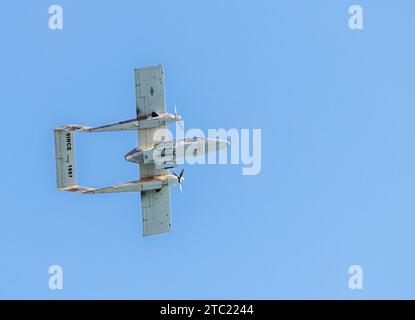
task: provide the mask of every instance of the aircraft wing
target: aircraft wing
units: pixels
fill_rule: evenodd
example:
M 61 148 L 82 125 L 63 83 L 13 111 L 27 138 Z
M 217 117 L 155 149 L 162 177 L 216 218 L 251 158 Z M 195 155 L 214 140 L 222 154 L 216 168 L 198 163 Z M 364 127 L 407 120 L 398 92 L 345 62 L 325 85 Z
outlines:
M 165 187 L 157 191 L 158 190 L 145 191 L 141 192 L 142 220 L 143 231 L 143 235 L 147 236 L 171 231 L 170 200 L 170 192 L 169 187 Z
M 150 116 L 154 113 L 161 114 L 165 114 L 164 73 L 162 65 L 158 65 L 135 70 L 136 100 L 136 106 L 137 118 L 141 118 Z M 147 129 L 138 129 L 138 141 L 139 146 L 151 144 L 157 141 L 162 141 L 167 137 L 166 126 L 160 126 L 162 127 Z M 168 171 L 164 169 L 160 170 L 156 169 L 153 164 L 147 164 L 143 165 L 140 165 L 140 177 L 143 178 L 152 177 L 158 175 L 168 174 Z
M 138 117 L 151 115 L 152 111 L 160 114 L 165 113 L 164 80 L 164 74 L 163 67 L 160 65 L 148 67 L 135 70 L 136 97 L 137 115 Z
M 136 100 L 136 110 L 138 119 L 154 115 L 155 113 L 159 115 L 165 113 L 164 74 L 163 67 L 160 65 L 135 70 Z M 164 187 L 158 190 L 145 191 L 141 191 L 142 222 L 143 230 L 143 235 L 146 236 L 167 232 L 171 230 L 170 202 L 170 192 L 169 187 Z M 157 128 L 143 129 L 138 129 L 138 142 L 139 146 L 148 145 L 156 143 L 163 140 L 167 137 L 166 125 Z M 168 174 L 168 170 L 164 169 L 156 169 L 154 164 L 142 164 L 140 167 L 140 178 L 146 178 Z

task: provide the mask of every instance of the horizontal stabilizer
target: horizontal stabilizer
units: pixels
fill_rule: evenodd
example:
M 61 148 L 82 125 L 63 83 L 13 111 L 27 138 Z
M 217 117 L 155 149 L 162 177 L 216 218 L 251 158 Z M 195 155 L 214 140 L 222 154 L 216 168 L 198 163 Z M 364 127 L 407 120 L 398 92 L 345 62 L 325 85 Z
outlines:
M 54 130 L 55 152 L 56 168 L 57 184 L 57 188 L 66 188 L 76 186 L 76 167 L 75 162 L 74 139 L 74 135 L 73 131 L 69 131 L 62 128 L 56 128 Z

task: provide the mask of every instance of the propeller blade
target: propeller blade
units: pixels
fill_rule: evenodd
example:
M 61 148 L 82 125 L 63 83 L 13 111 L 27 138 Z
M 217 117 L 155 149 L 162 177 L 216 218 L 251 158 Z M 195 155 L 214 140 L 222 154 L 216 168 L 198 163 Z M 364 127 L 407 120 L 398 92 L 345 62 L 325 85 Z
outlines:
M 181 186 L 182 179 L 185 179 L 183 178 L 182 178 L 184 170 L 183 168 L 178 176 L 173 170 L 173 174 L 177 177 L 177 182 L 179 185 L 181 193 L 182 191 L 182 184 Z
M 176 121 L 176 122 L 182 131 L 184 130 L 184 129 L 180 121 Z M 175 116 L 177 117 L 178 114 L 177 109 L 175 104 L 174 103 L 174 108 Z

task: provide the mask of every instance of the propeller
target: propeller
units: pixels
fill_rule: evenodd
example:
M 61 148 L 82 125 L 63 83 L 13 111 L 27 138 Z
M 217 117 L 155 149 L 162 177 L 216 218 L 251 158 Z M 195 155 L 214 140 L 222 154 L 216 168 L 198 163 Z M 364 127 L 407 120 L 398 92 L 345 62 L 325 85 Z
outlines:
M 174 109 L 176 120 L 178 117 L 178 115 L 176 106 L 174 103 Z M 178 121 L 177 122 L 177 123 L 181 129 L 182 131 L 183 129 L 183 127 L 181 123 L 180 124 L 180 120 Z
M 184 170 L 183 168 L 178 176 L 174 171 L 173 174 L 177 177 L 179 186 L 180 188 L 181 193 L 182 191 L 182 187 L 181 183 L 184 178 L 183 176 Z
M 184 136 L 184 129 L 181 123 L 181 118 L 178 114 L 176 106 L 176 104 L 174 104 L 174 108 L 176 123 L 180 128 L 181 130 L 181 132 Z M 178 146 L 178 142 L 177 137 L 176 135 L 175 144 L 175 150 L 177 150 Z M 181 190 L 183 190 L 182 189 L 181 185 L 179 185 Z M 177 131 L 176 129 L 176 133 L 178 133 Z M 177 130 L 177 127 L 176 128 Z M 181 175 L 180 176 L 181 178 Z

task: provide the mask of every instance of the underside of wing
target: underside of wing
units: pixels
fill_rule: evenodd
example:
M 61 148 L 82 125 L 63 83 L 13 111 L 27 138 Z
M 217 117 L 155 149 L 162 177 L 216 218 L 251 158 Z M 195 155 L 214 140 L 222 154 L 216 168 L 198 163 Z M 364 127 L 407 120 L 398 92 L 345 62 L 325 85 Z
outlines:
M 137 69 L 135 71 L 136 99 L 136 107 L 137 119 L 166 114 L 165 106 L 164 71 L 161 65 L 155 66 Z M 167 187 L 161 189 L 141 192 L 141 198 L 143 233 L 144 236 L 152 235 L 167 232 L 171 230 L 170 202 L 170 189 Z M 143 129 L 138 129 L 138 142 L 139 146 L 148 145 L 163 141 L 167 138 L 166 125 L 155 128 Z M 140 178 L 146 178 L 168 174 L 168 170 L 163 169 L 159 170 L 152 164 L 140 164 Z
M 135 71 L 136 97 L 136 109 L 138 118 L 143 117 L 150 116 L 154 113 L 161 114 L 165 114 L 165 104 L 164 75 L 163 66 L 159 65 L 137 69 Z M 167 137 L 166 126 L 164 125 L 157 128 L 143 129 L 138 129 L 138 142 L 139 146 L 148 145 L 165 140 Z M 140 165 L 140 177 L 145 178 L 160 175 L 167 174 L 168 170 L 157 170 L 153 164 Z
M 160 191 L 154 190 L 141 192 L 142 221 L 143 229 L 143 235 L 146 236 L 153 235 L 161 233 L 169 232 L 171 229 L 170 200 L 170 191 L 168 187 L 163 188 L 158 190 Z
M 135 70 L 136 98 L 137 117 L 150 116 L 154 112 L 158 114 L 165 114 L 165 104 L 164 81 L 164 74 L 163 67 L 160 65 L 148 67 Z

